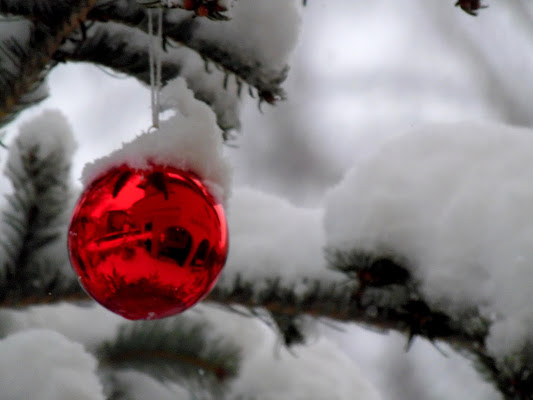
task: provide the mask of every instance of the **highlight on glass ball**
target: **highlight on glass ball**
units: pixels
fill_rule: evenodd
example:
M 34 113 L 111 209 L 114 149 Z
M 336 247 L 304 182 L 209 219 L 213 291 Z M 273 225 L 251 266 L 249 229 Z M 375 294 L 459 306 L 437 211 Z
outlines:
M 74 211 L 69 231 L 68 242 L 71 262 L 83 287 L 95 300 L 108 309 L 128 319 L 158 319 L 182 312 L 204 298 L 214 285 L 224 265 L 228 249 L 228 232 L 223 207 L 209 193 L 199 178 L 190 172 L 162 166 L 154 166 L 146 170 L 134 170 L 125 165 L 110 170 L 92 183 L 82 194 Z

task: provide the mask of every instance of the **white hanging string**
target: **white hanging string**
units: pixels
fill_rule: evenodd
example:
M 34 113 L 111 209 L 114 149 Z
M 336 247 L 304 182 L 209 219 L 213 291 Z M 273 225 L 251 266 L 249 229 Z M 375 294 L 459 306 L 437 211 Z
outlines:
M 162 8 L 158 8 L 158 29 L 157 36 L 154 37 L 153 16 L 152 9 L 148 7 L 148 25 L 149 47 L 149 67 L 150 77 L 151 99 L 152 123 L 155 128 L 159 127 L 160 96 L 162 77 L 162 70 L 161 49 L 163 26 L 163 12 Z
M 162 54 L 163 32 L 163 11 L 162 7 L 158 7 L 158 27 L 157 42 L 156 75 L 156 100 L 158 115 L 159 117 L 160 105 L 160 95 L 162 83 Z

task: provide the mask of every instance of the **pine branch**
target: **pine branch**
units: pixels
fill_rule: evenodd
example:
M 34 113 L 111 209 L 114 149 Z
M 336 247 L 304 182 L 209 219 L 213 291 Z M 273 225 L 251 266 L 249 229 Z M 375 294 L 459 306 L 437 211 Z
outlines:
M 20 309 L 23 308 L 41 305 L 50 305 L 63 302 L 66 303 L 85 303 L 93 301 L 82 288 L 76 279 L 72 279 L 69 286 L 63 283 L 66 288 L 64 288 L 60 291 L 56 290 L 46 293 L 43 291 L 32 293 L 28 293 L 24 296 L 18 295 L 13 295 L 10 291 L 5 297 L 4 295 L 0 303 L 0 308 Z
M 478 371 L 497 387 L 506 399 L 533 399 L 533 376 L 527 372 L 533 370 L 533 357 L 524 345 L 524 351 L 499 360 L 489 352 L 485 343 L 489 333 L 490 323 L 476 310 L 467 310 L 456 315 L 450 315 L 427 301 L 418 289 L 418 284 L 411 276 L 404 260 L 389 256 L 377 256 L 372 254 L 357 252 L 344 253 L 331 251 L 329 255 L 330 265 L 348 276 L 349 281 L 343 284 L 319 281 L 307 282 L 307 289 L 302 291 L 301 285 L 296 292 L 295 285 L 284 284 L 278 279 L 272 279 L 268 283 L 244 281 L 238 276 L 232 278 L 224 277 L 205 300 L 229 306 L 240 305 L 252 310 L 265 308 L 276 317 L 285 316 L 290 321 L 303 315 L 354 323 L 383 331 L 394 330 L 408 336 L 407 347 L 416 336 L 424 337 L 432 342 L 443 341 L 472 360 Z
M 148 35 L 139 30 L 111 22 L 105 23 L 96 22 L 86 28 L 85 37 L 67 42 L 53 57 L 58 61 L 76 61 L 96 63 L 110 68 L 118 72 L 125 73 L 138 79 L 146 84 L 150 84 L 148 45 Z M 185 47 L 172 47 L 168 46 L 167 51 L 162 53 L 162 78 L 163 84 L 180 75 L 186 80 L 189 87 L 195 94 L 196 98 L 208 104 L 217 115 L 218 124 L 223 130 L 240 129 L 240 123 L 238 115 L 239 109 L 239 100 L 235 92 L 230 90 L 221 91 L 224 81 L 224 74 L 219 71 L 206 72 L 202 67 L 202 61 L 196 53 Z
M 0 14 L 20 16 L 25 18 L 35 23 L 39 23 L 50 27 L 62 25 L 66 21 L 70 21 L 73 9 L 77 9 L 81 11 L 87 2 L 81 2 L 78 0 L 64 0 L 60 1 L 46 0 L 27 0 L 23 1 L 15 0 L 0 0 Z
M 66 122 L 58 112 L 48 112 L 23 126 L 19 135 L 10 149 L 6 173 L 13 183 L 14 192 L 6 197 L 8 203 L 3 213 L 3 229 L 0 244 L 0 298 L 6 303 L 28 302 L 27 297 L 38 296 L 48 296 L 57 290 L 61 294 L 72 292 L 74 285 L 71 281 L 72 275 L 70 270 L 65 271 L 64 266 L 68 263 L 66 250 L 63 244 L 66 239 L 64 228 L 68 219 L 69 202 L 72 197 L 68 183 L 73 144 L 73 140 Z
M 117 29 L 101 27 L 114 21 L 140 31 L 147 31 L 147 16 L 145 8 L 133 0 L 70 0 L 62 2 L 33 1 L 23 2 L 0 0 L 0 14 L 22 16 L 32 23 L 26 26 L 30 37 L 26 44 L 20 37 L 4 40 L 0 45 L 0 50 L 9 62 L 0 62 L 0 126 L 9 122 L 22 110 L 44 99 L 47 94 L 42 90 L 44 79 L 49 69 L 59 62 L 68 60 L 100 63 L 132 75 L 146 82 L 148 74 L 146 49 L 139 53 L 141 47 L 126 40 L 121 45 L 118 38 L 112 38 Z M 272 103 L 285 96 L 280 86 L 286 78 L 288 67 L 273 69 L 247 52 L 240 51 L 234 46 L 223 46 L 215 40 L 205 39 L 212 36 L 216 40 L 216 33 L 204 34 L 212 29 L 204 18 L 191 18 L 191 13 L 183 10 L 167 10 L 164 19 L 164 48 L 170 48 L 173 41 L 184 45 L 192 50 L 204 63 L 205 71 L 201 71 L 202 66 L 198 60 L 191 69 L 190 57 L 183 48 L 165 55 L 164 70 L 166 78 L 182 73 L 197 98 L 212 106 L 217 115 L 219 126 L 224 130 L 239 129 L 239 121 L 236 114 L 237 99 L 244 84 L 256 89 L 260 100 Z M 129 67 L 115 54 L 111 57 L 101 57 L 116 49 L 122 50 L 126 59 L 137 60 L 135 68 Z M 108 22 L 94 28 L 96 32 L 87 44 L 83 43 L 91 26 L 87 20 Z M 233 91 L 222 92 L 220 88 L 227 88 L 230 76 L 234 76 Z M 78 43 L 77 51 L 66 51 L 70 47 L 64 43 Z M 208 65 L 211 61 L 219 70 L 210 73 Z M 210 79 L 204 79 L 210 74 L 215 76 Z M 104 39 L 114 42 L 106 45 Z
M 209 333 L 210 327 L 206 322 L 196 322 L 183 315 L 166 320 L 128 323 L 123 325 L 114 341 L 105 343 L 98 349 L 97 354 L 103 368 L 108 370 L 133 369 L 150 374 L 155 378 L 164 381 L 170 379 L 176 380 L 185 385 L 190 385 L 196 382 L 195 389 L 206 388 L 213 393 L 222 394 L 229 379 L 236 376 L 240 359 L 239 347 L 227 340 L 220 339 Z
M 248 54 L 242 54 L 237 48 L 230 46 L 223 48 L 218 44 L 202 38 L 209 35 L 202 35 L 208 28 L 204 19 L 200 18 L 191 18 L 190 14 L 181 10 L 169 10 L 164 13 L 163 23 L 165 37 L 186 46 L 195 51 L 204 59 L 212 62 L 219 66 L 228 73 L 234 74 L 239 82 L 245 82 L 256 89 L 261 100 L 272 103 L 277 99 L 284 98 L 284 93 L 280 86 L 286 78 L 288 73 L 288 67 L 277 70 L 270 69 L 258 60 L 254 59 Z M 103 1 L 89 13 L 88 19 L 105 22 L 111 21 L 138 28 L 147 33 L 148 27 L 148 22 L 145 8 L 134 2 L 126 0 L 118 0 L 113 2 Z
M 80 25 L 85 19 L 91 8 L 96 4 L 98 0 L 82 0 L 66 2 L 57 10 L 65 10 L 55 15 L 56 9 L 52 11 L 47 9 L 47 2 L 40 2 L 44 12 L 39 13 L 40 8 L 34 2 L 30 2 L 27 8 L 21 5 L 16 8 L 13 3 L 5 0 L 0 5 L 0 12 L 5 13 L 13 13 L 18 10 L 23 12 L 35 22 L 33 27 L 28 45 L 24 47 L 16 40 L 3 44 L 2 49 L 12 60 L 15 67 L 15 72 L 4 68 L 0 72 L 1 79 L 0 84 L 0 126 L 10 121 L 23 109 L 36 101 L 43 100 L 38 98 L 31 102 L 24 101 L 24 97 L 37 89 L 42 81 L 51 62 L 53 54 L 57 51 L 65 39 L 69 37 Z M 46 25 L 51 21 L 55 23 L 52 25 Z
M 436 339 L 446 342 L 452 347 L 472 360 L 479 373 L 484 376 L 508 399 L 533 399 L 533 375 L 529 373 L 533 365 L 533 354 L 528 343 L 524 345 L 522 351 L 500 358 L 493 355 L 487 348 L 486 343 L 492 321 L 487 320 L 477 309 L 467 309 L 455 312 L 452 316 L 442 310 L 438 310 L 438 306 L 428 301 L 419 289 L 419 284 L 408 271 L 413 271 L 406 259 L 392 255 L 378 255 L 366 252 L 352 251 L 347 252 L 328 250 L 328 260 L 331 267 L 344 273 L 357 283 L 355 298 L 357 303 L 375 305 L 380 303 L 379 299 L 388 291 L 394 291 L 397 286 L 402 287 L 407 293 L 406 301 L 398 303 L 399 309 L 408 313 L 404 319 L 409 328 L 407 333 L 409 337 L 408 346 L 415 335 L 424 337 L 433 342 Z M 396 296 L 387 296 L 393 300 L 392 305 L 400 299 Z
M 474 314 L 471 318 L 471 323 L 467 330 L 457 321 L 447 318 L 438 311 L 432 310 L 423 302 L 411 300 L 407 292 L 398 287 L 383 288 L 379 290 L 368 288 L 361 292 L 355 282 L 349 282 L 342 284 L 317 281 L 309 282 L 307 290 L 296 294 L 294 287 L 282 285 L 279 280 L 274 279 L 267 283 L 244 282 L 238 277 L 232 280 L 222 279 L 205 300 L 228 305 L 241 305 L 251 309 L 262 308 L 274 313 L 295 317 L 303 314 L 319 318 L 325 318 L 345 322 L 353 322 L 386 331 L 393 330 L 409 335 L 415 335 L 425 337 L 431 340 L 441 340 L 473 350 L 483 347 L 486 329 Z M 404 299 L 403 307 L 398 307 L 398 298 Z M 421 315 L 417 307 L 426 314 Z M 479 329 L 472 329 L 475 325 L 479 325 Z
M 528 372 L 533 364 L 533 356 L 527 350 L 500 361 L 490 354 L 485 344 L 491 324 L 473 310 L 454 318 L 437 309 L 416 292 L 416 285 L 411 281 L 405 281 L 401 284 L 391 282 L 384 264 L 392 263 L 391 259 L 360 253 L 332 255 L 339 263 L 339 269 L 348 275 L 350 280 L 344 283 L 328 283 L 317 280 L 307 282 L 307 290 L 295 289 L 295 285 L 284 285 L 279 278 L 265 282 L 244 281 L 239 277 L 223 277 L 204 301 L 226 306 L 231 310 L 233 306 L 242 306 L 249 310 L 251 316 L 259 316 L 257 310 L 265 310 L 280 319 L 294 323 L 304 316 L 357 324 L 384 332 L 392 330 L 405 334 L 408 338 L 408 345 L 416 335 L 434 342 L 443 341 L 472 360 L 479 372 L 495 385 L 507 400 L 533 399 L 532 377 Z M 35 295 L 27 298 L 23 305 L 20 301 L 17 306 L 48 303 L 56 301 L 84 301 L 89 300 L 85 293 L 80 288 L 71 295 L 57 296 Z M 127 358 L 137 356 L 142 357 L 150 354 L 132 353 Z M 14 306 L 4 300 L 0 307 Z M 368 278 L 363 285 L 357 275 Z M 376 271 L 383 275 L 382 279 L 372 274 Z M 287 333 L 279 326 L 286 342 Z M 400 264 L 391 268 L 402 268 Z M 366 273 L 353 273 L 360 270 Z M 151 354 L 157 358 L 157 353 Z
M 16 117 L 17 114 L 26 108 L 43 100 L 47 95 L 47 89 L 43 83 L 46 71 L 40 71 L 37 75 L 37 70 L 32 71 L 35 75 L 34 80 L 26 82 L 26 87 L 21 83 L 17 72 L 28 57 L 29 49 L 29 44 L 23 44 L 17 39 L 11 37 L 5 39 L 0 42 L 0 126 L 9 122 Z M 30 25 L 19 22 L 17 31 L 26 33 L 28 37 L 32 34 Z

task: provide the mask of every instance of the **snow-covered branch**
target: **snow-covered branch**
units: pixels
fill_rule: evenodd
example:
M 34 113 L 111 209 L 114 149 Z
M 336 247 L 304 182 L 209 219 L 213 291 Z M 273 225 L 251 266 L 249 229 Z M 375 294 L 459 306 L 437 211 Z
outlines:
M 201 57 L 214 63 L 222 68 L 227 72 L 235 75 L 239 81 L 246 83 L 257 90 L 260 98 L 270 103 L 285 95 L 280 85 L 286 79 L 288 70 L 287 60 L 294 47 L 299 31 L 300 17 L 298 1 L 271 1 L 267 3 L 260 1 L 244 0 L 238 2 L 230 12 L 231 19 L 227 21 L 213 21 L 202 18 L 193 18 L 190 12 L 177 9 L 165 10 L 163 20 L 165 37 L 195 50 Z M 131 1 L 122 0 L 113 2 L 102 1 L 89 15 L 89 19 L 103 21 L 113 21 L 148 31 L 148 21 L 145 8 Z
M 0 126 L 12 120 L 22 109 L 43 99 L 43 94 L 38 91 L 39 87 L 43 81 L 54 54 L 65 40 L 76 30 L 85 19 L 88 12 L 96 4 L 98 0 L 73 0 L 69 4 L 65 3 L 61 8 L 64 12 L 56 15 L 42 2 L 43 14 L 30 14 L 39 9 L 32 1 L 27 7 L 7 7 L 14 3 L 6 2 L 0 5 L 0 13 L 11 13 L 17 10 L 23 11 L 26 16 L 32 20 L 32 25 L 24 24 L 25 29 L 21 29 L 0 44 L 0 51 L 4 53 L 6 62 L 0 62 Z M 47 22 L 55 22 L 48 26 Z
M 533 358 L 528 350 L 532 342 L 529 297 L 531 285 L 531 189 L 533 170 L 529 149 L 533 147 L 531 131 L 497 125 L 463 124 L 434 126 L 397 136 L 375 152 L 362 157 L 339 185 L 328 193 L 323 208 L 298 208 L 286 200 L 247 188 L 230 191 L 230 171 L 222 153 L 222 142 L 210 107 L 194 99 L 181 80 L 169 83 L 162 94 L 177 113 L 161 123 L 158 132 L 139 136 L 133 142 L 88 166 L 83 174 L 87 183 L 107 169 L 126 163 L 133 168 L 141 168 L 151 161 L 189 169 L 206 182 L 227 209 L 231 248 L 223 275 L 206 300 L 250 315 L 267 316 L 289 346 L 306 340 L 305 320 L 309 317 L 354 323 L 407 334 L 407 344 L 416 336 L 446 343 L 471 357 L 480 371 L 491 380 L 508 399 L 532 399 Z M 56 210 L 53 196 L 45 196 L 48 207 L 40 214 L 33 182 L 55 181 L 67 164 L 52 151 L 57 144 L 63 155 L 68 140 L 54 140 L 53 129 L 43 129 L 52 142 L 41 152 L 34 149 L 30 134 L 22 135 L 22 158 L 14 148 L 9 165 L 18 199 L 10 202 L 32 214 L 18 225 L 15 217 L 7 222 L 4 259 L 16 258 L 5 270 L 4 307 L 56 300 L 86 300 L 82 290 L 66 283 L 49 290 L 50 276 L 46 267 L 29 270 L 26 252 L 16 245 L 31 243 L 31 249 L 38 250 L 44 236 L 36 236 L 39 232 L 50 233 L 47 213 Z M 30 126 L 34 130 L 62 126 L 52 114 Z M 20 175 L 28 166 L 30 179 Z M 48 166 L 60 169 L 50 174 Z
M 349 260 L 351 254 L 375 254 L 381 257 L 390 256 L 408 273 L 398 274 L 397 267 L 391 270 L 416 291 L 414 301 L 422 300 L 429 310 L 436 310 L 460 324 L 465 329 L 484 333 L 477 341 L 483 350 L 474 350 L 486 367 L 493 363 L 493 379 L 508 398 L 531 398 L 533 384 L 533 361 L 528 350 L 532 342 L 530 298 L 532 256 L 530 242 L 533 223 L 530 207 L 532 199 L 531 184 L 533 173 L 530 151 L 533 146 L 531 131 L 497 124 L 460 123 L 430 126 L 402 134 L 391 140 L 378 151 L 359 160 L 345 178 L 327 197 L 325 221 L 328 247 Z M 363 285 L 377 280 L 367 269 L 355 268 L 353 273 Z M 463 319 L 470 314 L 477 317 Z
M 90 62 L 102 65 L 135 77 L 146 84 L 150 84 L 148 45 L 148 35 L 137 29 L 111 22 L 105 23 L 96 22 L 87 28 L 86 35 L 83 39 L 67 42 L 55 55 L 56 60 Z M 197 53 L 184 46 L 175 46 L 167 45 L 167 51 L 161 53 L 163 84 L 178 76 L 184 77 L 188 86 L 194 93 L 196 98 L 209 105 L 216 114 L 218 124 L 223 130 L 240 129 L 239 110 L 239 101 L 236 82 L 219 70 L 205 71 L 203 62 Z
M 8 204 L 2 215 L 2 232 L 0 246 L 1 300 L 7 304 L 28 303 L 29 299 L 55 294 L 59 296 L 72 293 L 77 286 L 72 272 L 68 266 L 68 258 L 64 243 L 66 239 L 65 226 L 68 220 L 72 193 L 69 185 L 71 156 L 75 145 L 67 122 L 60 113 L 50 111 L 23 126 L 20 134 L 10 150 L 6 173 L 13 183 L 14 192 L 6 197 Z
M 187 318 L 184 314 L 174 318 L 160 321 L 145 321 L 122 324 L 115 338 L 100 345 L 97 352 L 101 368 L 110 370 L 133 369 L 143 371 L 162 381 L 172 380 L 180 382 L 185 386 L 191 386 L 204 387 L 203 391 L 208 392 L 222 394 L 229 381 L 237 375 L 241 357 L 238 346 L 229 338 L 216 340 L 209 334 L 212 327 L 204 320 L 198 321 Z
M 260 100 L 272 103 L 285 96 L 281 86 L 287 75 L 289 57 L 295 45 L 300 26 L 300 8 L 298 0 L 267 2 L 244 0 L 227 11 L 231 18 L 225 22 L 196 17 L 189 11 L 178 9 L 165 9 L 163 21 L 163 46 L 168 52 L 163 57 L 163 70 L 166 80 L 179 74 L 185 77 L 198 98 L 212 106 L 217 114 L 220 127 L 224 130 L 238 129 L 237 100 L 243 86 L 248 85 L 250 93 L 257 93 Z M 2 0 L 0 4 L 0 14 L 24 17 L 18 30 L 4 20 L 0 21 L 8 33 L 0 45 L 0 49 L 5 55 L 0 62 L 0 120 L 4 124 L 12 120 L 21 110 L 43 99 L 47 93 L 38 90 L 49 68 L 57 62 L 70 60 L 100 63 L 132 75 L 146 82 L 149 71 L 147 40 L 130 42 L 131 37 L 143 38 L 148 29 L 148 15 L 145 7 L 133 0 L 106 1 L 91 0 L 59 2 L 18 2 Z M 208 73 L 211 64 L 218 70 Z M 129 66 L 126 61 L 136 61 Z M 123 35 L 128 31 L 128 39 Z
M 356 279 L 347 280 L 343 283 L 314 280 L 305 282 L 306 288 L 278 277 L 273 277 L 266 282 L 244 281 L 238 275 L 233 278 L 225 275 L 205 300 L 206 304 L 217 304 L 252 317 L 268 318 L 275 325 L 287 346 L 306 342 L 307 330 L 299 328 L 303 318 L 359 324 L 381 332 L 394 331 L 406 334 L 406 344 L 416 336 L 435 342 L 444 342 L 471 359 L 478 370 L 495 384 L 508 399 L 529 399 L 531 394 L 528 388 L 530 378 L 522 369 L 524 363 L 519 363 L 520 369 L 512 368 L 517 360 L 496 359 L 485 347 L 489 327 L 481 317 L 474 313 L 461 318 L 433 308 L 423 299 L 409 300 L 408 289 L 404 286 L 392 284 L 379 287 L 367 285 L 363 290 Z M 2 307 L 17 307 L 58 302 L 85 302 L 90 300 L 80 287 L 62 296 L 57 290 L 51 295 L 32 295 L 16 304 L 3 302 Z M 367 262 L 352 268 L 368 269 Z M 404 303 L 398 303 L 398 294 L 403 292 Z M 141 358 L 150 354 L 139 353 L 134 355 Z M 281 319 L 290 323 L 283 325 L 277 323 Z M 384 299 L 394 299 L 389 305 Z M 519 392 L 522 397 L 516 397 Z

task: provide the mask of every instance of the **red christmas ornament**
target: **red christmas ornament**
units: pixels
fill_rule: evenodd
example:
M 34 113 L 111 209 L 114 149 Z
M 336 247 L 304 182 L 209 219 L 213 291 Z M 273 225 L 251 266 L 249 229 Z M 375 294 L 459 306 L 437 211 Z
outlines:
M 182 312 L 202 299 L 214 285 L 224 265 L 228 249 L 228 232 L 223 208 L 209 193 L 199 178 L 192 173 L 169 167 L 153 166 L 145 170 L 135 170 L 127 166 L 122 166 L 109 171 L 89 185 L 82 195 L 74 211 L 69 231 L 68 241 L 71 263 L 86 291 L 98 302 L 108 309 L 128 319 L 158 319 Z

